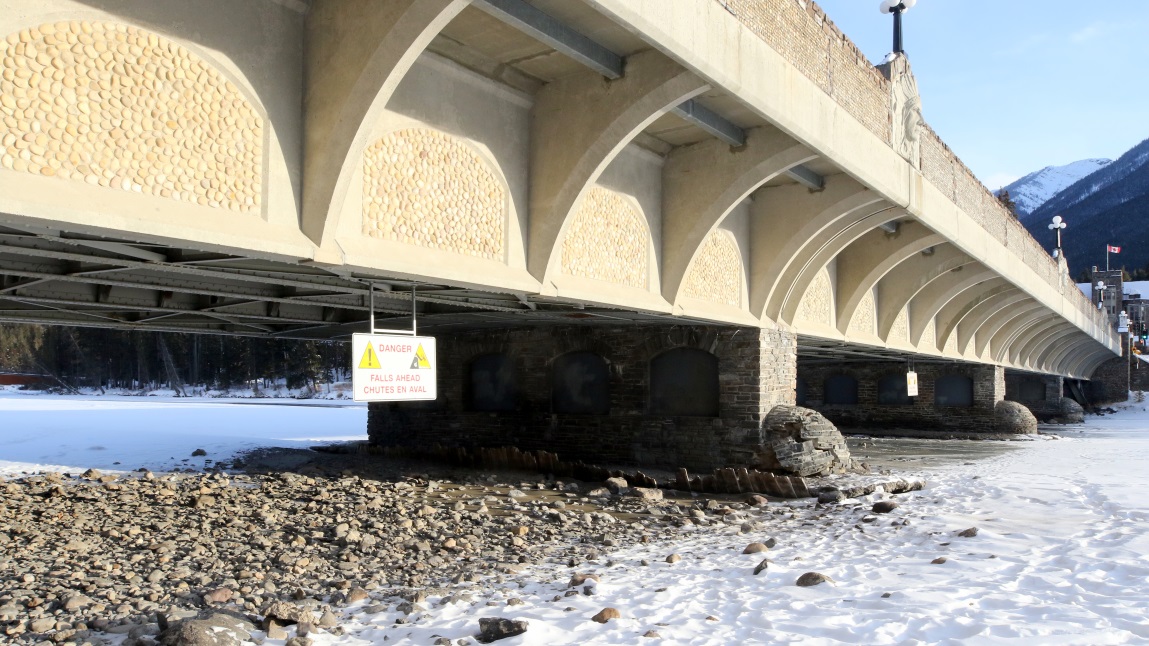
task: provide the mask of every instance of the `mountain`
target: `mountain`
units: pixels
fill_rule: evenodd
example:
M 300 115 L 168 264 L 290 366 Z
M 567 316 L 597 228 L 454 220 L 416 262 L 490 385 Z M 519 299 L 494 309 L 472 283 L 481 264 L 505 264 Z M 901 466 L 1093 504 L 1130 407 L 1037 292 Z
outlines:
M 1049 166 L 1029 174 L 1001 189 L 1007 191 L 1016 205 L 1019 217 L 1023 218 L 1055 195 L 1084 177 L 1111 164 L 1111 159 L 1085 159 L 1061 166 Z
M 1062 234 L 1064 247 L 1071 274 L 1076 276 L 1093 265 L 1104 266 L 1106 244 L 1122 247 L 1121 254 L 1110 257 L 1111 265 L 1134 269 L 1149 265 L 1149 138 L 1132 148 L 1116 160 L 1075 182 L 1046 201 L 1020 220 L 1037 240 L 1050 245 L 1052 235 L 1046 226 L 1054 215 L 1061 215 L 1068 225 Z

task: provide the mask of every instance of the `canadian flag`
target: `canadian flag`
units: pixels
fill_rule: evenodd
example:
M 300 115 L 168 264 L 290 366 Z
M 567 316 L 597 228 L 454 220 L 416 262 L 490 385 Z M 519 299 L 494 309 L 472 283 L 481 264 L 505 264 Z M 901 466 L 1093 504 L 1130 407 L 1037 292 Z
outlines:
M 1117 246 L 1107 245 L 1107 252 L 1112 253 L 1120 253 L 1121 249 L 1119 246 Z

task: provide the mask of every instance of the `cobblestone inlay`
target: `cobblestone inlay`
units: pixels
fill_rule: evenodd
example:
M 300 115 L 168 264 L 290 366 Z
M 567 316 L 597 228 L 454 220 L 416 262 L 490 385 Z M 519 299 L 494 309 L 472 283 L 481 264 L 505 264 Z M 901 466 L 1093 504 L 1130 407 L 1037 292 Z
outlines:
M 0 42 L 0 168 L 63 179 L 247 213 L 260 210 L 262 175 L 262 119 L 232 83 L 182 46 L 136 27 L 108 22 L 71 21 L 44 24 L 11 34 Z

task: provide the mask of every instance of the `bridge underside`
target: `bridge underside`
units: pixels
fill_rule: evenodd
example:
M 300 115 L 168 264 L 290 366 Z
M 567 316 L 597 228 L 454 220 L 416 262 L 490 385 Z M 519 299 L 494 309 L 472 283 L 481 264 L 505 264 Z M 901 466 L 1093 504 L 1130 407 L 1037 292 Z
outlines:
M 8 0 L 0 18 L 0 321 L 308 339 L 341 339 L 367 329 L 372 310 L 379 328 L 410 329 L 413 307 L 420 331 L 440 337 L 452 362 L 448 398 L 430 407 L 440 421 L 485 419 L 465 404 L 476 382 L 492 386 L 495 373 L 464 374 L 484 352 L 523 368 L 525 426 L 547 434 L 556 361 L 570 353 L 591 352 L 610 365 L 611 407 L 600 436 L 654 433 L 636 444 L 656 450 L 661 417 L 652 410 L 652 367 L 675 339 L 701 366 L 717 360 L 718 417 L 681 415 L 680 447 L 715 422 L 727 429 L 719 451 L 732 451 L 776 404 L 794 404 L 804 367 L 930 365 L 944 383 L 970 384 L 984 422 L 1000 398 L 1002 369 L 1087 378 L 1120 353 L 1120 341 L 1058 263 L 1014 220 L 922 120 L 916 84 L 904 55 L 876 69 L 809 1 L 758 2 L 634 0 L 200 0 L 190 3 L 120 0 Z M 627 425 L 627 415 L 645 418 L 645 431 Z

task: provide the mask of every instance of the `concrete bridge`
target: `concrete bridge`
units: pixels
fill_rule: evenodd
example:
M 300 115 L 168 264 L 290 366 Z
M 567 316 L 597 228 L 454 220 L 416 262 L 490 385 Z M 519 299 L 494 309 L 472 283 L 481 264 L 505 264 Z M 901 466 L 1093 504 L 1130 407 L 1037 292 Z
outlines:
M 414 296 L 421 330 L 443 338 L 443 396 L 433 406 L 372 408 L 377 433 L 421 433 L 437 422 L 498 417 L 486 441 L 546 442 L 586 455 L 586 440 L 562 440 L 566 431 L 613 444 L 608 457 L 704 463 L 720 460 L 712 448 L 690 459 L 690 433 L 750 426 L 777 403 L 823 402 L 831 366 L 868 366 L 875 375 L 856 375 L 854 401 L 895 405 L 879 382 L 913 362 L 930 380 L 912 410 L 993 427 L 993 406 L 1005 396 L 1005 374 L 1087 378 L 1121 352 L 1120 339 L 1056 261 L 1016 223 L 922 119 L 922 100 L 905 56 L 875 68 L 813 3 L 797 0 L 223 0 L 7 0 L 0 32 L 0 321 L 338 339 L 366 328 L 369 284 L 376 287 L 379 312 L 404 328 Z M 667 355 L 665 371 L 714 373 L 714 381 L 662 383 L 653 365 Z M 604 386 L 594 397 L 557 377 L 556 363 Z M 674 393 L 711 391 L 714 402 L 677 401 Z M 938 411 L 948 403 L 973 412 Z

